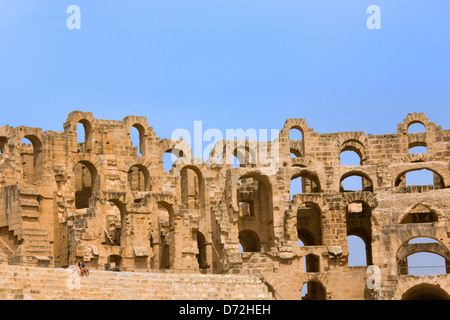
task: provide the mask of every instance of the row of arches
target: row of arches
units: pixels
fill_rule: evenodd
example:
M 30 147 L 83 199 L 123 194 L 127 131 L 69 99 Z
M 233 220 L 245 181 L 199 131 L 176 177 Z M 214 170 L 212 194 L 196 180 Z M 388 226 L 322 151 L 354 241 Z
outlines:
M 340 158 L 339 156 L 340 165 L 359 166 L 365 165 L 366 157 L 364 143 L 357 139 L 350 137 L 342 143 L 340 147 Z M 291 158 L 305 157 L 305 151 L 304 132 L 302 127 L 293 125 L 289 131 L 290 150 Z M 427 142 L 422 138 L 417 137 L 408 142 L 408 149 L 410 154 L 426 154 L 428 150 Z M 407 134 L 426 133 L 426 128 L 424 124 L 420 122 L 413 121 L 407 125 Z
M 93 131 L 93 127 L 90 120 L 83 118 L 77 122 L 75 132 L 77 140 L 77 152 L 82 153 L 92 153 L 93 140 L 92 135 Z M 136 153 L 138 156 L 142 156 L 146 155 L 145 140 L 145 130 L 144 126 L 140 123 L 135 123 L 131 125 L 130 130 L 128 134 L 130 138 L 131 146 L 136 149 Z
M 89 207 L 89 200 L 93 193 L 99 190 L 98 172 L 95 166 L 90 161 L 80 161 L 74 166 L 73 170 L 75 177 L 75 203 L 76 209 L 80 209 Z M 180 171 L 181 191 L 181 203 L 188 209 L 198 209 L 202 208 L 204 191 L 203 180 L 201 172 L 196 167 L 186 166 Z M 140 192 L 151 191 L 150 173 L 146 167 L 140 164 L 135 164 L 129 168 L 127 176 L 128 183 L 131 190 Z M 135 200 L 139 201 L 140 199 Z
M 413 286 L 401 294 L 400 299 L 403 300 L 450 300 L 450 295 L 442 288 L 440 286 L 426 283 L 422 283 Z M 324 285 L 318 280 L 311 280 L 304 283 L 301 289 L 302 300 L 327 300 L 327 293 Z
M 393 186 L 396 187 L 421 186 L 428 186 L 433 189 L 440 189 L 446 187 L 442 176 L 435 171 L 427 168 L 418 168 L 416 169 L 409 169 L 399 174 L 394 181 Z M 291 201 L 295 194 L 308 193 L 322 193 L 320 181 L 317 175 L 306 170 L 301 173 L 296 174 L 291 178 L 290 187 L 290 195 Z M 341 176 L 339 184 L 339 192 L 365 191 L 374 192 L 374 186 L 371 178 L 366 174 L 362 172 L 350 171 Z

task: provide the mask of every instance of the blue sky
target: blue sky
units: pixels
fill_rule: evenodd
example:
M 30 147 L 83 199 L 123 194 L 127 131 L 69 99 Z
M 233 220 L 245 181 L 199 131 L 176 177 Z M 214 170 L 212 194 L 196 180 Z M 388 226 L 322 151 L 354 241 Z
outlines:
M 282 129 L 286 118 L 303 118 L 318 133 L 345 131 L 362 131 L 373 134 L 395 133 L 398 125 L 411 112 L 425 112 L 429 119 L 445 129 L 449 129 L 450 73 L 450 1 L 385 0 L 291 0 L 130 0 L 126 1 L 70 0 L 0 0 L 0 125 L 41 127 L 45 130 L 62 131 L 68 114 L 74 110 L 91 111 L 96 118 L 120 120 L 129 115 L 145 116 L 159 137 L 168 139 L 176 128 L 193 129 L 194 121 L 202 121 L 204 130 L 216 128 L 225 132 L 226 128 Z M 381 8 L 381 30 L 370 30 L 366 27 L 367 7 L 374 4 Z M 81 30 L 68 30 L 66 8 L 77 4 L 81 10 Z
M 398 1 L 294 0 L 152 1 L 140 0 L 126 1 L 0 0 L 0 105 L 3 110 L 0 125 L 25 125 L 60 131 L 68 113 L 74 110 L 91 111 L 98 118 L 119 120 L 128 115 L 146 116 L 159 137 L 166 138 L 177 128 L 192 129 L 194 120 L 203 120 L 203 129 L 216 128 L 224 131 L 229 128 L 281 129 L 287 118 L 304 118 L 316 132 L 359 131 L 374 134 L 394 133 L 408 112 L 425 112 L 431 121 L 448 128 L 450 118 L 447 110 L 450 96 L 450 33 L 450 1 Z M 367 6 L 377 4 L 381 10 L 381 30 L 369 30 L 366 26 Z M 66 27 L 67 7 L 74 4 L 81 8 L 81 30 L 70 30 Z

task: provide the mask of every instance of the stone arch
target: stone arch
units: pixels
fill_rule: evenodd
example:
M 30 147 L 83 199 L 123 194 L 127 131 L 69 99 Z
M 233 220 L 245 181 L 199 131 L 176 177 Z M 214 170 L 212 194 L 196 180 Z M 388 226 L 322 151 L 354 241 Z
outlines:
M 374 179 L 370 177 L 370 175 L 366 172 L 362 170 L 350 170 L 341 175 L 341 177 L 339 181 L 339 188 L 340 192 L 345 192 L 342 182 L 346 179 L 352 176 L 356 176 L 361 177 L 362 181 L 361 183 L 362 189 L 361 191 L 368 191 L 373 192 L 374 190 L 374 182 L 373 184 Z
M 298 178 L 302 178 L 302 193 L 316 193 L 321 192 L 321 184 L 319 176 L 316 172 L 310 169 L 300 167 L 300 168 L 291 169 L 290 172 L 290 184 L 294 180 Z
M 232 169 L 237 171 L 236 179 L 232 189 L 234 192 L 233 199 L 233 224 L 237 227 L 238 233 L 243 230 L 252 230 L 258 234 L 262 250 L 266 252 L 271 250 L 275 242 L 274 216 L 273 193 L 272 184 L 268 176 L 261 174 L 257 171 L 247 171 L 241 168 Z M 242 188 L 250 193 L 253 193 L 254 217 L 239 217 L 239 207 L 238 203 L 241 197 L 240 190 Z
M 443 261 L 445 261 L 445 269 L 444 273 L 450 273 L 450 251 L 445 244 L 441 241 L 437 235 L 427 233 L 434 233 L 423 231 L 418 233 L 416 232 L 403 232 L 402 234 L 403 238 L 401 244 L 398 248 L 396 252 L 396 258 L 398 273 L 403 275 L 408 274 L 409 265 L 408 264 L 408 257 L 414 254 L 421 253 L 429 253 L 437 255 L 443 258 Z M 434 242 L 428 242 L 410 243 L 410 239 L 411 240 L 416 238 L 426 238 L 434 240 Z
M 78 152 L 82 153 L 89 152 L 91 151 L 92 143 L 91 134 L 92 136 L 92 126 L 90 121 L 86 119 L 82 118 L 78 123 L 80 123 L 83 125 L 84 133 L 84 142 L 79 143 L 77 140 Z M 76 131 L 77 136 L 78 138 L 78 131 Z
M 327 293 L 324 285 L 320 280 L 316 279 L 310 279 L 312 280 L 308 280 L 302 284 L 302 288 L 305 284 L 307 287 L 307 294 L 301 299 L 304 300 L 327 300 Z
M 137 149 L 137 155 L 145 156 L 146 154 L 146 149 L 145 132 L 145 128 L 140 124 L 137 123 L 131 126 L 129 134 L 131 139 L 131 132 L 133 129 L 134 128 L 138 131 L 139 137 L 139 143 Z M 133 142 L 131 140 L 132 144 L 133 146 Z
M 128 220 L 129 219 L 128 214 L 128 212 L 126 202 L 126 198 L 123 198 L 121 193 L 120 195 L 116 195 L 113 197 L 109 197 L 108 201 L 112 203 L 119 209 L 120 215 L 120 236 L 119 245 L 122 246 L 127 246 L 128 244 L 130 235 L 133 233 L 133 230 L 130 230 L 132 227 Z M 109 193 L 106 195 L 110 195 Z
M 260 245 L 261 247 L 260 240 L 260 239 L 257 233 L 253 230 L 246 229 L 239 232 L 239 242 L 242 246 L 244 252 L 260 252 L 261 250 Z
M 309 168 L 320 167 L 320 164 L 313 158 L 307 156 L 305 157 L 295 158 L 291 158 L 291 167 L 296 167 Z
M 305 145 L 304 133 L 303 129 L 301 125 L 293 125 L 289 130 L 289 148 L 290 154 L 296 155 L 294 156 L 298 158 L 303 157 L 305 153 L 304 151 Z M 291 133 L 296 130 L 300 132 L 302 138 L 300 140 L 292 138 Z
M 401 224 L 403 223 L 426 222 L 438 222 L 443 216 L 439 209 L 433 206 L 426 202 L 421 202 L 409 207 L 397 218 L 397 223 Z M 426 213 L 430 213 L 431 215 L 429 219 L 417 217 L 415 220 L 414 218 L 408 219 L 408 217 L 413 213 L 420 213 L 419 211 Z
M 428 147 L 427 142 L 423 139 L 426 138 L 422 135 L 409 135 L 408 138 L 408 149 L 410 149 L 416 147 Z
M 185 208 L 190 209 L 196 209 L 200 210 L 201 216 L 204 217 L 205 205 L 205 191 L 204 180 L 202 172 L 197 166 L 193 165 L 184 165 L 179 172 L 180 176 L 181 196 L 181 204 L 185 206 Z
M 120 271 L 122 264 L 123 259 L 122 255 L 118 254 L 112 254 L 107 257 L 107 265 L 109 270 L 116 270 Z
M 365 145 L 367 144 L 367 139 L 364 132 L 339 132 L 338 135 L 339 154 L 345 151 L 354 151 L 360 158 L 360 164 L 363 165 L 366 163 L 367 157 L 365 149 Z
M 308 254 L 304 256 L 305 270 L 306 268 L 305 272 L 309 273 L 310 272 L 320 272 L 320 256 L 316 254 L 312 253 L 308 253 Z
M 305 135 L 307 134 L 311 134 L 313 131 L 313 129 L 309 128 L 307 123 L 306 123 L 305 119 L 287 119 L 280 133 L 280 138 L 285 138 L 289 140 L 289 134 L 290 130 L 294 129 L 298 130 L 302 133 L 303 139 L 304 141 L 305 139 Z
M 355 200 L 347 204 L 345 213 L 345 217 L 347 233 L 347 237 L 352 236 L 357 236 L 364 242 L 365 246 L 366 261 L 367 265 L 372 265 L 372 243 L 373 231 L 372 233 L 373 225 L 373 212 L 372 208 L 369 204 L 364 201 L 360 200 Z
M 77 143 L 77 139 L 74 140 L 75 145 L 73 147 L 79 152 L 84 153 L 88 153 L 93 152 L 93 132 L 97 126 L 97 122 L 92 113 L 90 112 L 74 111 L 69 114 L 67 119 L 64 125 L 64 132 L 77 135 L 77 126 L 79 122 L 83 125 L 85 133 L 85 142 L 80 144 Z
M 210 266 L 208 262 L 208 243 L 204 234 L 204 233 L 201 232 L 197 230 L 195 234 L 196 234 L 196 239 L 198 251 L 197 258 L 198 264 L 200 269 L 208 269 Z
M 123 223 L 124 216 L 123 215 L 124 208 L 119 201 L 109 200 L 103 200 L 103 220 L 103 230 L 105 234 L 106 238 L 107 244 L 111 246 L 119 246 L 123 243 L 122 239 Z
M 353 192 L 351 193 L 344 193 L 343 196 L 343 200 L 344 200 L 346 204 L 345 203 L 346 206 L 351 203 L 356 202 L 362 202 L 369 206 L 373 211 L 378 205 L 378 201 L 375 195 L 371 193 L 361 192 Z
M 26 183 L 33 183 L 40 177 L 40 173 L 42 169 L 42 152 L 43 146 L 42 141 L 42 137 L 39 137 L 35 134 L 30 134 L 25 132 L 20 136 L 18 137 L 19 145 L 19 152 L 22 166 L 22 170 L 23 178 Z M 28 148 L 26 143 L 22 143 L 22 139 L 26 139 L 31 142 L 31 150 Z
M 254 145 L 252 146 L 253 145 L 247 143 L 246 145 L 238 145 L 233 148 L 232 155 L 239 161 L 239 165 L 242 167 L 249 166 L 256 166 L 257 162 L 257 152 L 254 147 Z
M 10 137 L 14 137 L 15 133 L 15 129 L 7 125 L 5 126 L 0 126 L 0 154 L 8 154 L 11 152 L 9 144 L 12 142 L 13 144 L 15 139 Z
M 313 202 L 304 202 L 297 210 L 297 218 L 296 216 L 298 237 L 306 246 L 323 245 L 323 237 L 322 228 L 323 224 L 322 217 L 323 213 L 320 208 L 320 206 Z
M 433 239 L 437 241 L 437 243 L 419 243 L 411 244 L 407 242 L 402 244 L 398 249 L 396 254 L 397 260 L 403 260 L 408 256 L 415 253 L 423 252 L 427 252 L 436 254 L 450 261 L 450 250 L 440 241 L 434 237 L 426 237 Z M 422 238 L 420 237 L 414 237 L 417 238 Z M 409 240 L 414 239 L 413 237 Z
M 450 294 L 442 288 L 437 284 L 423 283 L 414 285 L 407 290 L 401 295 L 401 300 L 450 300 Z
M 398 123 L 397 133 L 400 134 L 404 134 L 404 135 L 408 134 L 408 129 L 412 124 L 419 123 L 423 125 L 424 126 L 427 133 L 433 131 L 435 127 L 435 123 L 429 121 L 429 120 L 424 113 L 409 113 L 403 121 L 403 123 L 399 124 Z
M 285 226 L 284 228 L 287 238 L 295 242 L 299 239 L 306 245 L 317 245 L 323 243 L 323 234 L 321 229 L 318 231 L 316 227 L 313 231 L 308 227 L 303 226 L 301 222 L 299 224 L 299 217 L 302 218 L 298 211 L 303 208 L 305 209 L 309 208 L 316 209 L 312 214 L 317 214 L 316 218 L 321 220 L 315 222 L 319 224 L 322 229 L 324 213 L 329 211 L 328 206 L 322 195 L 316 194 L 296 194 L 292 200 L 288 210 L 286 210 L 284 220 Z
M 148 124 L 146 117 L 128 116 L 123 119 L 123 124 L 127 133 L 130 135 L 133 127 L 138 131 L 139 137 L 138 155 L 141 154 L 141 156 L 147 156 L 147 138 L 151 133 L 151 129 Z
M 211 151 L 211 156 L 209 161 L 215 161 L 215 163 L 220 163 L 220 158 L 223 165 L 230 165 L 234 167 L 255 167 L 258 163 L 258 143 L 254 140 L 221 140 L 216 143 Z M 235 162 L 237 159 L 239 166 L 237 166 Z
M 94 192 L 99 190 L 99 182 L 98 173 L 97 169 L 94 164 L 86 160 L 81 160 L 76 162 L 72 169 L 74 174 L 75 182 L 74 180 L 75 194 L 75 208 L 78 209 L 89 208 L 89 200 L 92 196 Z
M 170 139 L 164 139 L 160 141 L 159 158 L 162 165 L 164 154 L 172 154 L 177 158 L 173 162 L 172 168 L 176 168 L 182 165 L 189 165 L 193 164 L 192 152 L 190 148 L 187 144 L 185 140 L 179 140 L 175 141 Z
M 155 258 L 155 264 L 162 269 L 169 269 L 175 267 L 176 251 L 176 246 L 175 213 L 172 203 L 174 199 L 171 195 L 166 195 L 161 194 L 152 196 L 158 213 L 154 218 L 155 224 L 157 228 L 153 230 L 153 234 L 152 238 L 157 242 L 154 244 Z
M 283 150 L 279 155 L 290 159 L 290 153 L 293 148 L 303 157 L 308 156 L 308 140 L 310 136 L 314 133 L 313 129 L 308 127 L 308 125 L 304 119 L 287 119 L 281 131 L 279 136 L 281 141 L 287 141 L 283 145 Z M 289 136 L 292 129 L 299 130 L 302 134 L 302 139 L 300 143 L 296 143 L 290 140 Z M 292 159 L 298 159 L 297 157 Z
M 226 144 L 224 140 L 218 140 L 214 145 L 210 151 L 209 156 L 210 157 L 206 160 L 206 164 L 210 164 L 208 165 L 215 164 L 224 164 L 225 154 L 226 148 Z
M 8 138 L 5 136 L 0 136 L 0 154 L 7 154 L 8 152 Z
M 444 180 L 444 176 L 435 168 L 433 168 L 428 165 L 419 164 L 419 166 L 409 166 L 408 168 L 402 169 L 404 170 L 399 172 L 401 173 L 396 173 L 396 177 L 393 181 L 395 187 L 401 186 L 405 184 L 406 182 L 406 176 L 405 178 L 406 173 L 416 171 L 423 170 L 427 170 L 433 172 L 434 179 L 434 187 L 441 188 L 445 188 L 446 185 Z
M 151 191 L 150 176 L 149 170 L 144 165 L 138 164 L 133 164 L 129 169 L 127 175 L 127 179 L 130 187 L 132 191 Z
M 299 194 L 295 196 L 291 202 L 290 209 L 295 210 L 303 204 L 306 203 L 313 203 L 319 207 L 322 212 L 324 212 L 329 211 L 329 207 L 324 198 L 321 194 Z

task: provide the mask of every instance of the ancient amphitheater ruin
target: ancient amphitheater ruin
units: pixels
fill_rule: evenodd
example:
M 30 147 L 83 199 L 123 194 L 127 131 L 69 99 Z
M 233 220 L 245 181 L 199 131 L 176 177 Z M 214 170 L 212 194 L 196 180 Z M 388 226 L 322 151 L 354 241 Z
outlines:
M 36 127 L 0 126 L 0 246 L 1 250 L 0 293 L 2 299 L 22 299 L 26 297 L 44 297 L 52 299 L 79 299 L 78 287 L 90 287 L 83 299 L 283 299 L 287 300 L 318 299 L 398 300 L 403 299 L 450 299 L 450 130 L 444 130 L 421 113 L 411 113 L 390 133 L 373 135 L 362 132 L 317 133 L 302 119 L 288 119 L 276 139 L 268 142 L 245 140 L 218 141 L 209 159 L 203 161 L 192 157 L 192 151 L 184 141 L 158 138 L 145 117 L 129 116 L 120 121 L 96 119 L 91 112 L 75 111 L 69 114 L 62 131 L 44 131 Z M 420 252 L 434 253 L 446 259 L 444 269 L 432 275 L 415 275 L 408 266 L 408 256 Z M 366 265 L 349 266 L 349 235 L 359 236 L 365 243 Z M 432 171 L 433 183 L 428 185 L 407 185 L 407 173 L 423 169 Z M 75 286 L 69 285 L 71 265 L 84 258 L 92 270 L 89 278 L 72 279 Z M 344 151 L 355 151 L 361 162 L 357 165 L 341 165 L 340 158 Z M 345 190 L 343 180 L 354 176 L 359 177 L 362 190 Z M 169 153 L 178 156 L 169 172 L 163 166 L 164 155 Z M 301 180 L 301 192 L 291 196 L 291 183 Z M 423 132 L 409 134 L 409 126 L 418 123 L 424 126 Z M 131 130 L 139 131 L 139 145 L 134 146 L 130 137 Z M 409 150 L 417 146 L 426 147 L 426 152 L 413 153 Z M 299 130 L 302 139 L 293 139 L 290 133 Z M 419 243 L 409 240 L 429 238 L 434 241 Z M 239 166 L 229 162 L 231 158 L 239 159 Z M 307 294 L 302 297 L 301 290 L 306 283 Z M 84 135 L 84 142 L 78 142 L 78 135 Z M 77 130 L 81 122 L 85 132 Z

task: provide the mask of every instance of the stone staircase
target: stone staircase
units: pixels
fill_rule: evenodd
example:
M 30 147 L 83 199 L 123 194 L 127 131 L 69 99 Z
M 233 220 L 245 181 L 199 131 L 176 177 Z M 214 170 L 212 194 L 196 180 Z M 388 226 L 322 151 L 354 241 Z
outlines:
M 19 224 L 20 227 L 14 231 L 18 238 L 22 243 L 18 252 L 20 255 L 28 257 L 26 261 L 51 261 L 52 252 L 48 239 L 48 234 L 46 230 L 39 227 L 38 219 L 40 214 L 39 211 L 39 203 L 38 198 L 39 194 L 36 188 L 29 185 L 19 185 L 18 192 L 18 202 L 20 215 L 22 219 L 22 223 Z
M 145 273 L 100 271 L 92 270 L 89 277 L 81 277 L 71 269 L 28 267 L 4 264 L 0 266 L 0 299 L 7 300 L 22 300 L 26 299 L 41 300 L 45 299 L 52 300 L 273 300 L 273 296 L 268 290 L 267 286 L 256 276 L 244 275 L 220 275 L 176 273 Z

